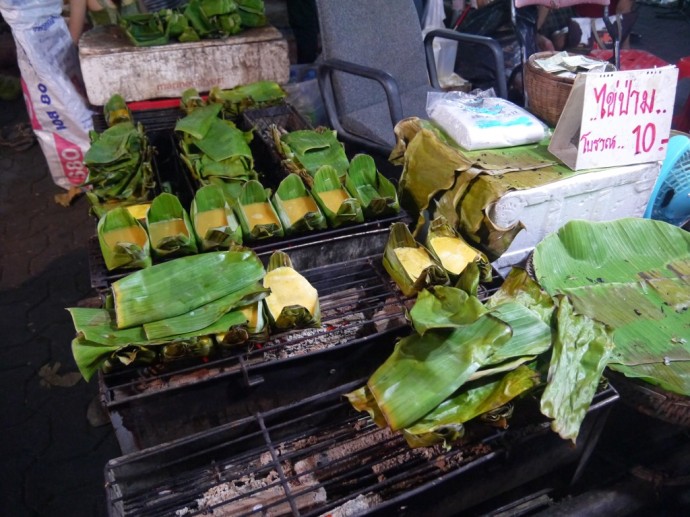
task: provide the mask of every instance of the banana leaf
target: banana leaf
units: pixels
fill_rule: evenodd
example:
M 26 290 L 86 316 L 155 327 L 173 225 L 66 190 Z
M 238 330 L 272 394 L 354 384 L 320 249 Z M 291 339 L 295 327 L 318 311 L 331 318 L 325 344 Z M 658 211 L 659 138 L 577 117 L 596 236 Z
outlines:
M 244 235 L 247 239 L 255 241 L 263 239 L 284 236 L 284 230 L 279 218 L 270 200 L 268 191 L 257 180 L 250 180 L 245 183 L 234 207 Z
M 267 268 L 267 272 L 263 280 L 263 286 L 271 290 L 270 294 L 264 301 L 269 321 L 272 328 L 280 330 L 321 326 L 321 315 L 319 298 L 317 290 L 310 284 L 308 280 L 295 270 L 288 255 L 281 251 L 276 251 L 271 255 Z
M 201 251 L 209 251 L 223 249 L 228 249 L 234 244 L 242 244 L 242 229 L 231 207 L 228 203 L 221 188 L 216 185 L 209 184 L 200 188 L 196 192 L 190 208 L 192 223 L 198 244 Z
M 284 229 L 286 236 L 327 228 L 326 219 L 312 196 L 305 186 L 300 176 L 296 174 L 290 174 L 281 181 L 272 198 L 272 203 Z
M 185 334 L 209 327 L 224 315 L 232 310 L 257 301 L 266 297 L 270 292 L 258 283 L 238 290 L 186 313 L 173 317 L 144 324 L 143 328 L 147 338 L 153 340 L 173 337 L 178 335 Z
M 191 333 L 179 335 L 172 339 L 153 341 L 147 338 L 141 326 L 121 330 L 117 328 L 113 314 L 109 311 L 104 309 L 82 308 L 69 308 L 77 335 L 71 343 L 73 356 L 82 376 L 88 381 L 99 368 L 110 358 L 119 351 L 124 351 L 120 358 L 128 358 L 130 363 L 142 348 L 147 361 L 152 362 L 149 352 L 172 342 L 184 342 L 199 337 L 213 334 L 224 331 L 247 320 L 245 316 L 241 311 L 233 311 L 226 314 L 208 327 Z
M 427 234 L 426 243 L 427 248 L 446 271 L 450 279 L 456 281 L 470 263 L 476 263 L 480 271 L 480 282 L 490 282 L 492 278 L 492 266 L 485 254 L 469 245 L 447 222 L 445 218 L 441 216 L 432 220 Z
M 384 251 L 383 260 L 384 268 L 406 296 L 412 296 L 424 288 L 434 285 L 446 285 L 450 282 L 445 271 L 433 258 L 425 247 L 417 242 L 412 236 L 406 224 L 402 222 L 393 222 L 390 228 L 389 237 Z
M 464 428 L 463 424 L 483 414 L 501 407 L 525 392 L 534 388 L 540 384 L 540 376 L 536 371 L 525 365 L 521 365 L 498 379 L 472 387 L 468 386 L 462 387 L 459 392 L 443 402 L 432 411 L 409 427 L 402 430 L 409 447 L 426 447 L 442 442 L 448 447 L 452 441 L 458 440 L 464 433 Z
M 182 92 L 180 103 L 180 109 L 188 116 L 197 108 L 206 106 L 206 101 L 202 98 L 197 89 L 193 88 L 188 88 Z M 185 124 L 190 124 L 188 131 L 192 136 L 201 135 L 196 138 L 200 138 L 207 132 L 202 128 L 205 124 L 202 120 L 206 120 L 206 116 L 199 115 L 200 119 L 196 121 L 199 123 L 200 127 L 194 129 L 195 125 L 190 123 L 195 119 L 186 120 Z M 178 130 L 177 125 L 181 119 L 177 120 L 175 129 Z M 207 119 L 212 121 L 212 116 Z M 180 129 L 180 131 L 184 131 L 184 129 Z M 215 115 L 217 117 L 217 111 Z
M 464 291 L 453 287 L 443 286 L 435 286 L 420 291 L 414 304 L 410 311 L 410 318 L 415 331 L 421 335 L 432 329 L 447 329 L 459 327 L 476 321 L 482 315 L 489 311 L 478 298 L 469 295 Z
M 213 38 L 226 36 L 235 34 L 241 31 L 241 20 L 237 10 L 237 4 L 232 0 L 190 0 L 183 12 L 198 35 L 202 38 Z
M 103 111 L 107 126 L 110 127 L 122 122 L 133 122 L 132 115 L 123 97 L 119 94 L 114 94 L 109 99 L 104 106 Z
M 150 145 L 141 125 L 125 121 L 113 125 L 100 134 L 94 131 L 89 132 L 91 144 L 84 156 L 84 164 L 88 170 L 88 175 L 82 186 L 91 186 L 89 198 L 93 211 L 97 213 L 103 213 L 114 206 L 139 203 L 148 201 L 155 185 L 152 164 L 153 149 Z
M 178 39 L 190 29 L 189 20 L 179 11 L 171 9 L 164 9 L 157 12 L 162 20 L 166 29 L 166 33 L 169 38 Z
M 176 341 L 162 346 L 160 352 L 160 356 L 163 363 L 171 362 L 182 359 L 196 358 L 205 358 L 210 356 L 214 352 L 215 346 L 215 342 L 211 336 L 203 336 L 193 339 Z
M 265 13 L 265 7 L 264 0 L 236 0 L 237 5 L 242 24 L 245 27 L 260 27 L 267 24 L 267 19 Z
M 265 273 L 262 263 L 252 251 L 220 251 L 182 257 L 135 272 L 114 282 L 111 287 L 116 315 L 118 328 L 126 328 L 181 315 L 231 293 L 239 291 L 261 280 Z
M 224 116 L 232 120 L 237 120 L 246 109 L 253 109 L 264 108 L 280 104 L 284 102 L 287 95 L 284 89 L 277 83 L 273 81 L 258 81 L 251 83 L 242 85 L 229 89 L 222 89 L 218 87 L 214 87 L 210 90 L 208 98 L 209 102 L 218 103 L 222 105 Z
M 110 271 L 120 268 L 131 269 L 145 268 L 151 266 L 152 262 L 150 244 L 147 232 L 141 223 L 124 207 L 117 207 L 104 214 L 99 220 L 97 226 L 97 234 L 100 248 L 106 267 Z
M 315 174 L 311 191 L 314 198 L 332 228 L 337 228 L 344 225 L 358 223 L 364 222 L 364 215 L 359 201 L 350 195 L 348 191 L 343 187 L 337 172 L 331 165 L 324 165 L 318 169 Z
M 559 297 L 557 312 L 557 331 L 553 346 L 553 355 L 549 369 L 548 381 L 540 402 L 541 411 L 546 416 L 552 418 L 551 428 L 564 439 L 570 439 L 575 443 L 582 423 L 590 406 L 597 389 L 605 367 L 615 347 L 610 330 L 592 318 L 575 313 L 567 297 Z
M 490 296 L 485 303 L 486 307 L 491 309 L 507 302 L 515 302 L 521 304 L 539 316 L 543 323 L 550 325 L 552 321 L 555 304 L 553 298 L 545 291 L 541 287 L 529 274 L 526 270 L 516 267 L 511 270 L 504 280 L 499 289 Z
M 168 32 L 163 21 L 157 13 L 139 13 L 119 17 L 119 24 L 133 45 L 141 47 L 145 46 L 166 45 L 169 41 Z
M 194 144 L 206 155 L 213 160 L 219 162 L 234 157 L 242 158 L 246 161 L 245 166 L 249 171 L 253 166 L 253 158 L 248 143 L 250 139 L 251 132 L 245 133 L 237 128 L 232 122 L 215 118 L 211 123 L 207 133 L 200 139 L 195 139 Z
M 282 133 L 274 124 L 272 130 L 278 153 L 283 159 L 283 163 L 289 171 L 298 174 L 304 179 L 306 184 L 311 187 L 314 175 L 319 168 L 324 165 L 329 165 L 335 168 L 341 178 L 345 176 L 349 163 L 343 144 L 337 140 L 336 133 L 325 128 L 299 130 Z
M 534 249 L 534 267 L 537 281 L 551 296 L 566 295 L 578 313 L 601 322 L 613 329 L 613 340 L 616 347 L 607 366 L 631 378 L 636 378 L 680 395 L 690 396 L 690 323 L 688 309 L 690 302 L 690 232 L 661 221 L 646 219 L 627 218 L 608 222 L 571 221 L 555 233 L 548 236 Z
M 186 116 L 176 121 L 175 127 L 175 131 L 187 134 L 197 140 L 203 139 L 220 113 L 222 106 L 218 104 L 199 105 L 199 101 L 192 91 L 187 90 L 189 96 L 183 100 L 183 109 L 187 112 Z
M 246 322 L 241 323 L 233 326 L 227 330 L 215 335 L 216 341 L 221 350 L 227 349 L 231 350 L 251 340 L 254 343 L 263 343 L 267 341 L 269 337 L 269 325 L 264 313 L 264 304 L 263 300 L 258 300 L 257 302 L 238 309 L 246 317 Z
M 401 339 L 396 345 L 392 354 L 374 373 L 368 380 L 367 385 L 387 423 L 392 430 L 399 430 L 409 426 L 430 412 L 466 382 L 482 365 L 487 364 L 496 351 L 510 339 L 511 333 L 510 326 L 486 313 L 472 323 L 450 330 L 429 330 L 422 336 L 416 333 Z
M 146 223 L 153 256 L 161 259 L 198 253 L 194 231 L 189 217 L 178 198 L 173 194 L 164 192 L 154 198 L 146 216 Z
M 371 156 L 364 154 L 358 154 L 352 159 L 346 176 L 345 185 L 350 194 L 359 201 L 366 218 L 373 218 L 400 213 L 400 206 L 395 186 L 377 170 L 374 160 Z

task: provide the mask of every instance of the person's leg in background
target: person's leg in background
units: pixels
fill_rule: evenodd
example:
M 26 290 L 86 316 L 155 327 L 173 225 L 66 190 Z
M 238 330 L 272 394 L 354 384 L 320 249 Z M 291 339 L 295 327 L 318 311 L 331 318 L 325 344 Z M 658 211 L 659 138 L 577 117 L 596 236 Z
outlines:
M 319 51 L 318 39 L 319 29 L 318 19 L 316 6 L 314 0 L 287 0 L 287 5 L 288 21 L 293 32 L 295 38 L 297 49 L 297 64 L 313 63 L 317 58 Z

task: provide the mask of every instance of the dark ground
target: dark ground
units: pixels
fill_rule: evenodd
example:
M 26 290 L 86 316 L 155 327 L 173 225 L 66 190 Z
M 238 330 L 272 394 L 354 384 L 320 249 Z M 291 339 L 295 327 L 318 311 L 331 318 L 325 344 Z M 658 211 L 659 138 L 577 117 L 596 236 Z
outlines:
M 121 454 L 111 426 L 99 407 L 97 382 L 80 380 L 69 348 L 74 331 L 66 308 L 92 301 L 95 295 L 90 286 L 86 241 L 95 233 L 94 220 L 89 217 L 86 199 L 80 199 L 67 208 L 55 203 L 54 196 L 63 192 L 53 182 L 39 146 L 20 152 L 0 146 L 0 290 L 0 317 L 4 338 L 0 343 L 1 426 L 0 455 L 3 467 L 0 474 L 0 514 L 11 517 L 38 516 L 92 517 L 106 514 L 103 468 L 108 460 Z M 641 460 L 636 454 L 646 447 L 651 455 L 656 441 L 643 435 L 660 425 L 666 433 L 668 427 L 618 406 L 609 420 L 618 423 L 605 429 L 601 447 L 595 453 L 591 468 L 603 468 L 606 456 L 615 455 L 625 471 Z M 660 17 L 673 13 L 672 9 L 643 5 L 635 31 L 642 37 L 633 47 L 647 50 L 672 63 L 690 53 L 690 18 L 682 14 Z M 665 499 L 653 499 L 657 495 L 667 496 L 662 486 L 646 483 L 644 491 L 652 493 L 650 506 L 643 506 L 638 515 L 686 515 L 682 490 Z M 0 126 L 6 127 L 28 120 L 23 100 L 0 102 Z M 634 441 L 621 457 L 620 451 L 614 451 L 619 433 L 632 440 L 637 437 L 645 442 Z M 678 106 L 689 95 L 690 79 L 686 79 L 678 90 Z M 612 515 L 616 512 L 582 511 L 570 515 Z M 676 454 L 659 448 L 660 459 L 670 459 Z M 670 435 L 684 437 L 687 446 L 687 435 L 672 427 Z M 585 477 L 593 483 L 598 479 L 595 472 Z

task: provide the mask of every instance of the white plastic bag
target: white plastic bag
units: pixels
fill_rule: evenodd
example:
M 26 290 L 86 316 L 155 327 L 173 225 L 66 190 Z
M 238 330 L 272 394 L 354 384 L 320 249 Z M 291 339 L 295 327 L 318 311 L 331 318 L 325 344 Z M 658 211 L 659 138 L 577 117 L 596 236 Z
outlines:
M 510 101 L 494 96 L 492 89 L 484 92 L 450 92 L 446 93 L 430 92 L 427 97 L 427 114 L 432 121 L 444 130 L 459 145 L 467 150 L 509 147 L 539 142 L 547 135 L 548 128 L 535 116 Z
M 461 78 L 454 73 L 455 62 L 457 51 L 457 41 L 439 37 L 434 39 L 433 46 L 434 55 L 438 78 L 442 87 L 450 86 L 454 86 L 462 83 Z M 423 36 L 434 29 L 445 28 L 444 21 L 445 17 L 445 13 L 443 0 L 429 0 L 426 6 L 423 19 Z
M 93 128 L 92 113 L 85 99 L 77 49 L 72 40 L 66 23 L 62 16 L 62 0 L 0 0 L 0 12 L 12 30 L 17 49 L 17 60 L 21 75 L 25 101 L 32 125 L 46 160 L 54 182 L 59 186 L 66 189 L 82 183 L 88 174 L 83 162 L 84 154 L 90 145 L 88 133 Z

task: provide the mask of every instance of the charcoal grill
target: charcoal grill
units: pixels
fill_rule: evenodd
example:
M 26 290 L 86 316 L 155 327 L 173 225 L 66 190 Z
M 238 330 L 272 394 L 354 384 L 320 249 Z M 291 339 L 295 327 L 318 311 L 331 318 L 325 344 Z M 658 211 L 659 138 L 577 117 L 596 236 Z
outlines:
M 283 248 L 290 256 L 294 265 L 319 291 L 323 325 L 317 329 L 294 330 L 274 335 L 265 344 L 252 343 L 208 360 L 178 361 L 153 368 L 139 367 L 99 375 L 99 385 L 102 401 L 113 423 L 122 451 L 126 453 L 146 448 L 274 407 L 278 407 L 371 374 L 392 351 L 396 338 L 411 331 L 404 314 L 413 301 L 405 298 L 382 267 L 381 258 L 388 236 L 388 228 L 337 237 L 325 241 L 293 243 Z M 498 287 L 498 283 L 483 286 L 482 297 L 487 296 Z M 258 254 L 266 262 L 271 251 Z
M 441 446 L 410 449 L 401 435 L 376 427 L 366 414 L 355 412 L 342 395 L 361 386 L 365 378 L 283 407 L 268 410 L 164 445 L 111 460 L 105 470 L 108 505 L 111 516 L 215 515 L 310 516 L 333 515 L 376 515 L 456 515 L 536 478 L 585 460 L 598 436 L 611 404 L 617 400 L 617 393 L 610 387 L 603 388 L 596 396 L 583 423 L 576 448 L 558 437 L 538 413 L 536 400 L 527 398 L 517 402 L 510 428 L 498 429 L 483 423 L 468 424 L 465 438 L 447 451 Z

